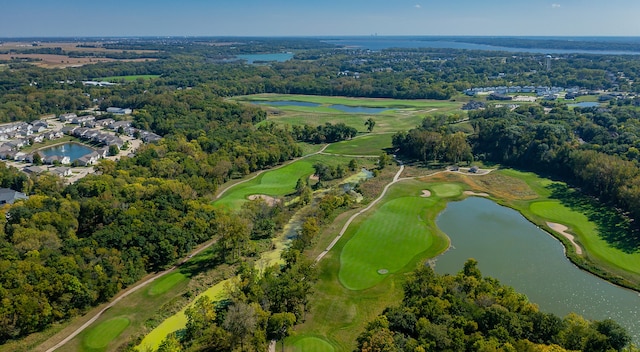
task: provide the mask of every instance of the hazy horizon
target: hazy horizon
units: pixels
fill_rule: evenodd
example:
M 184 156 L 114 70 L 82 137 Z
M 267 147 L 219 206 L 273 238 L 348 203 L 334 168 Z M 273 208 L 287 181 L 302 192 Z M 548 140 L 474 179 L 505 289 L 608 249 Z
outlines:
M 374 34 L 381 36 L 490 36 L 631 37 L 640 36 L 640 28 L 635 17 L 640 11 L 640 3 L 626 0 L 612 0 L 605 2 L 598 0 L 541 0 L 531 1 L 517 0 L 509 2 L 496 0 L 476 1 L 468 0 L 446 1 L 420 0 L 349 0 L 345 1 L 329 0 L 319 3 L 279 0 L 266 1 L 248 0 L 221 3 L 197 0 L 182 3 L 166 0 L 158 0 L 151 3 L 142 0 L 97 2 L 75 0 L 54 2 L 43 0 L 12 1 L 4 4 L 0 17 L 0 38 L 66 37 L 248 37 L 297 37 L 368 36 Z

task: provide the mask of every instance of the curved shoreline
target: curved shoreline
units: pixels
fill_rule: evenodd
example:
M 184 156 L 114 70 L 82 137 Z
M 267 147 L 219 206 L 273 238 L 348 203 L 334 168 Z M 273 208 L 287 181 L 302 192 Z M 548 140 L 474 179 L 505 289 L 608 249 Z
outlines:
M 554 231 L 558 233 L 564 237 L 571 242 L 574 247 L 575 250 L 577 255 L 582 255 L 583 251 L 579 244 L 575 241 L 575 236 L 567 232 L 569 228 L 566 226 L 558 223 L 550 222 L 546 221 L 546 225 Z

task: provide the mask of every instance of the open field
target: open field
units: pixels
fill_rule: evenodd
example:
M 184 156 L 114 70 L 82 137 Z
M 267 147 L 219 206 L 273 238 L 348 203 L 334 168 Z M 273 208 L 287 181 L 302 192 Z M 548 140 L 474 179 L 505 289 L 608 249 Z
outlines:
M 112 62 L 116 61 L 127 62 L 137 62 L 152 61 L 157 59 L 117 59 L 94 57 L 89 57 L 73 58 L 66 55 L 44 54 L 23 54 L 14 53 L 10 54 L 0 54 L 0 61 L 5 60 L 13 60 L 26 59 L 31 60 L 31 63 L 37 66 L 45 68 L 55 68 L 78 67 L 89 64 L 93 64 L 101 62 Z
M 327 123 L 336 123 L 341 122 L 353 127 L 362 133 L 366 132 L 365 122 L 371 117 L 376 123 L 374 132 L 390 132 L 403 131 L 413 128 L 418 125 L 427 114 L 434 113 L 440 113 L 449 114 L 454 112 L 464 114 L 460 109 L 462 102 L 427 100 L 405 100 L 335 97 L 323 96 L 259 94 L 234 98 L 234 100 L 247 103 L 261 101 L 293 101 L 315 103 L 321 105 L 316 107 L 288 105 L 282 106 L 270 106 L 266 104 L 260 106 L 269 112 L 268 120 L 279 124 L 300 125 L 321 125 Z M 352 107 L 389 108 L 390 110 L 379 113 L 348 113 L 329 107 L 332 105 L 344 105 Z
M 126 76 L 116 76 L 104 77 L 96 79 L 100 81 L 115 82 L 125 81 L 126 82 L 136 81 L 137 79 L 141 79 L 145 80 L 152 79 L 160 77 L 160 75 L 128 75 Z
M 320 338 L 314 337 L 309 337 L 298 340 L 293 346 L 293 350 L 297 352 L 325 352 L 333 350 L 333 346 L 324 340 Z
M 385 149 L 392 147 L 392 133 L 387 133 L 385 134 L 369 134 L 360 136 L 350 140 L 334 143 L 325 149 L 325 153 L 347 155 L 358 155 L 379 156 L 383 151 Z
M 159 295 L 165 293 L 178 284 L 188 279 L 184 274 L 178 271 L 165 276 L 157 280 L 152 283 L 146 293 L 150 296 L 154 296 Z

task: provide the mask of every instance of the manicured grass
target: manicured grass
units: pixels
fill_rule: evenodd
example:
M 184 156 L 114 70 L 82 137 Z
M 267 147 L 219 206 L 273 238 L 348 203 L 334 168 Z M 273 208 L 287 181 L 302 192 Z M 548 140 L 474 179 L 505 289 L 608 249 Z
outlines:
M 358 230 L 341 252 L 341 264 L 339 274 L 340 281 L 346 287 L 353 290 L 362 290 L 373 286 L 386 278 L 391 273 L 396 273 L 408 264 L 415 256 L 429 248 L 433 241 L 433 234 L 429 231 L 424 218 L 425 208 L 433 205 L 434 200 L 416 196 L 397 198 L 386 202 L 362 223 L 358 226 Z M 379 274 L 377 270 L 385 270 L 389 273 Z
M 144 351 L 147 350 L 156 350 L 162 342 L 165 337 L 171 333 L 184 328 L 187 322 L 187 318 L 185 314 L 186 309 L 203 296 L 207 296 L 213 300 L 218 301 L 224 298 L 226 288 L 231 282 L 231 280 L 225 280 L 211 287 L 193 299 L 190 304 L 186 306 L 176 314 L 166 319 L 158 326 L 145 336 L 138 346 L 138 350 Z
M 182 273 L 177 271 L 170 274 L 166 275 L 161 278 L 154 281 L 150 286 L 147 291 L 148 296 L 153 296 L 163 294 L 181 282 L 187 280 L 187 277 Z
M 146 80 L 160 77 L 160 75 L 127 75 L 123 76 L 114 76 L 98 78 L 97 80 L 102 81 L 113 82 L 128 81 L 126 82 L 134 81 L 140 78 L 144 80 Z
M 89 330 L 86 333 L 83 340 L 83 344 L 88 350 L 95 351 L 101 351 L 105 350 L 109 343 L 120 335 L 130 324 L 130 320 L 125 317 L 117 317 L 109 320 L 105 321 Z
M 456 102 L 432 100 L 406 100 L 378 98 L 355 98 L 332 96 L 293 95 L 283 94 L 259 94 L 239 97 L 235 100 L 254 101 L 294 101 L 309 102 L 327 105 L 332 105 L 337 104 L 351 106 L 376 107 L 399 108 L 439 108 L 448 107 L 454 105 L 462 105 Z
M 429 187 L 434 192 L 436 196 L 443 198 L 456 197 L 461 195 L 463 190 L 459 184 L 449 183 L 445 183 L 441 184 L 436 184 Z
M 331 352 L 335 351 L 334 347 L 329 343 L 323 339 L 315 337 L 306 337 L 296 341 L 293 345 L 293 350 L 297 352 Z M 279 348 L 276 346 L 276 350 Z
M 282 196 L 293 192 L 298 179 L 308 177 L 314 173 L 313 163 L 306 159 L 297 161 L 275 170 L 271 171 L 267 171 L 260 175 L 255 179 L 245 183 L 236 186 L 227 191 L 222 198 L 213 204 L 229 207 L 229 209 L 239 209 L 243 203 L 247 202 L 247 197 L 251 195 L 258 195 L 262 194 L 275 197 Z
M 537 215 L 550 220 L 567 226 L 571 232 L 577 235 L 579 243 L 587 252 L 591 256 L 595 256 L 601 260 L 605 260 L 619 268 L 633 273 L 640 274 L 640 252 L 632 253 L 626 253 L 613 247 L 602 238 L 599 233 L 596 224 L 590 221 L 587 216 L 579 212 L 573 210 L 563 205 L 558 201 L 545 201 L 532 203 L 530 207 L 531 211 Z
M 382 153 L 384 149 L 390 148 L 392 145 L 392 134 L 371 134 L 365 135 L 353 139 L 332 144 L 324 151 L 328 153 L 348 155 L 361 155 L 378 156 Z

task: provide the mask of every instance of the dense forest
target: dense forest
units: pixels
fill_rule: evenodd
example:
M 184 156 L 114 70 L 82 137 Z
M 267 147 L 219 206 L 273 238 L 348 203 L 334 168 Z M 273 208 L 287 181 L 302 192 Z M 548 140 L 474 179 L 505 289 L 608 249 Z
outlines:
M 438 275 L 428 266 L 419 267 L 404 283 L 404 298 L 400 305 L 386 308 L 382 315 L 368 323 L 366 330 L 358 339 L 358 350 L 363 351 L 575 351 L 620 351 L 629 344 L 631 339 L 622 327 L 612 320 L 588 321 L 577 315 L 571 314 L 562 319 L 552 314 L 542 312 L 523 295 L 491 278 L 482 276 L 475 260 L 468 260 L 458 275 Z

